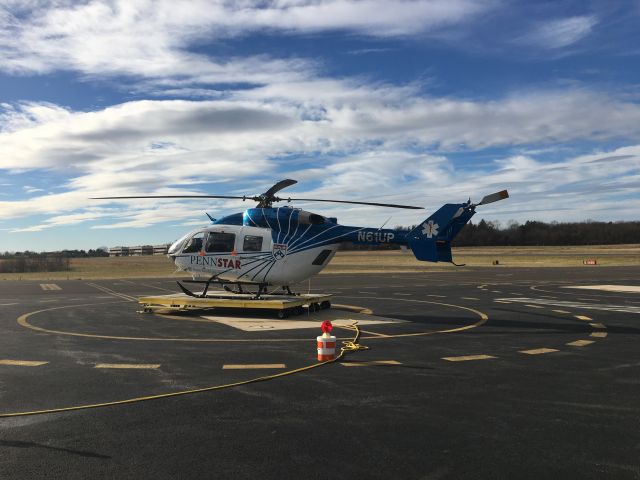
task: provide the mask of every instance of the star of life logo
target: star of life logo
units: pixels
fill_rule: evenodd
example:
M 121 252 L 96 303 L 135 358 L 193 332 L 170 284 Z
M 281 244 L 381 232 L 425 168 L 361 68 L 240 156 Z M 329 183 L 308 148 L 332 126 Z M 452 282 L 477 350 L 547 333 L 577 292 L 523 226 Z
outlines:
M 287 244 L 282 244 L 274 243 L 273 246 L 272 252 L 275 259 L 278 260 L 284 259 L 287 253 Z
M 439 225 L 438 224 L 433 222 L 433 220 L 429 220 L 428 222 L 423 223 L 423 229 L 422 231 L 424 235 L 428 238 L 432 238 L 433 236 L 437 236 L 438 234 Z

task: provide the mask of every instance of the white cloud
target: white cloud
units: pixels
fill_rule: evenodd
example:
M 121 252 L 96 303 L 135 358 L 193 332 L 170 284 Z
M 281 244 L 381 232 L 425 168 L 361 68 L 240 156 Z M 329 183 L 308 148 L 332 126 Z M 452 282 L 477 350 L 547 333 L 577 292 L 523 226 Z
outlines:
M 203 1 L 142 1 L 115 0 L 82 2 L 39 2 L 31 9 L 21 8 L 19 2 L 6 5 L 6 10 L 0 9 L 0 69 L 11 72 L 48 72 L 62 69 L 79 71 L 89 75 L 123 74 L 159 79 L 165 84 L 240 82 L 267 83 L 271 81 L 300 78 L 300 72 L 312 73 L 312 63 L 298 59 L 276 60 L 265 56 L 217 59 L 190 51 L 192 45 L 217 42 L 231 37 L 259 31 L 271 31 L 305 33 L 332 30 L 342 30 L 375 36 L 395 36 L 428 32 L 449 25 L 459 24 L 491 8 L 495 2 L 491 0 L 405 0 L 401 2 L 386 0 L 325 0 L 253 2 Z
M 567 18 L 548 20 L 539 23 L 526 35 L 519 39 L 524 43 L 548 49 L 560 49 L 575 44 L 590 34 L 593 28 L 597 23 L 597 18 L 594 16 L 576 16 Z
M 545 203 L 537 194 L 570 185 L 569 190 L 585 192 L 579 181 L 590 181 L 589 188 L 597 188 L 591 178 L 612 179 L 601 201 L 622 193 L 620 177 L 634 178 L 630 165 L 638 165 L 638 152 L 613 151 L 608 156 L 634 155 L 623 161 L 610 159 L 592 163 L 568 160 L 557 164 L 536 161 L 534 155 L 512 157 L 491 168 L 477 166 L 461 171 L 447 157 L 447 151 L 518 145 L 527 146 L 569 141 L 626 138 L 632 143 L 640 138 L 640 106 L 591 91 L 573 90 L 516 94 L 490 102 L 422 97 L 411 87 L 368 86 L 351 82 L 321 79 L 311 82 L 268 86 L 248 92 L 237 92 L 223 100 L 190 101 L 182 100 L 134 101 L 91 112 L 77 112 L 49 104 L 5 105 L 0 142 L 0 169 L 21 171 L 53 169 L 66 176 L 62 193 L 35 195 L 28 199 L 0 202 L 0 218 L 9 219 L 39 214 L 52 215 L 55 220 L 42 223 L 41 229 L 59 225 L 64 212 L 81 215 L 93 206 L 106 206 L 108 202 L 88 200 L 93 196 L 198 194 L 198 184 L 217 183 L 221 192 L 228 192 L 228 185 L 245 185 L 237 194 L 258 193 L 264 184 L 283 174 L 302 180 L 327 180 L 314 195 L 351 199 L 385 196 L 385 201 L 409 204 L 425 200 L 423 192 L 427 192 L 430 205 L 443 198 L 463 198 L 477 191 L 477 196 L 511 186 L 527 190 L 526 198 Z M 193 222 L 199 216 L 175 201 L 138 200 L 120 203 L 115 226 L 143 226 L 181 218 Z M 247 204 L 209 201 L 191 204 L 242 210 Z M 356 213 L 360 207 L 331 211 Z M 172 208 L 178 208 L 179 216 L 171 216 Z M 105 228 L 114 222 L 106 217 Z M 91 218 L 78 216 L 80 222 Z
M 479 149 L 488 147 L 583 140 L 636 139 L 640 138 L 640 105 L 615 99 L 603 94 L 581 90 L 575 90 L 514 94 L 502 99 L 486 102 L 417 96 L 411 88 L 371 87 L 341 81 L 319 80 L 314 82 L 265 87 L 248 92 L 239 92 L 226 100 L 189 101 L 183 100 L 134 101 L 92 112 L 74 112 L 52 105 L 31 103 L 6 109 L 3 115 L 5 128 L 0 133 L 0 168 L 10 170 L 49 168 L 70 170 L 75 178 L 69 187 L 106 191 L 116 188 L 123 192 L 140 189 L 151 191 L 163 185 L 186 185 L 223 178 L 241 178 L 272 167 L 274 158 L 283 155 L 322 153 L 351 153 L 370 150 L 372 141 L 383 151 L 401 150 L 414 144 L 433 151 Z

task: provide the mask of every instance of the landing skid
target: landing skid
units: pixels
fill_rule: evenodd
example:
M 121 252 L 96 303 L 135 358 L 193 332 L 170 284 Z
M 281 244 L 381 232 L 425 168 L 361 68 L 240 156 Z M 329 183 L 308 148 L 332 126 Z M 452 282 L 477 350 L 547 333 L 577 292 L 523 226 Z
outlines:
M 196 298 L 207 298 L 207 293 L 212 282 L 220 284 L 223 288 L 226 291 L 233 294 L 250 294 L 251 292 L 244 290 L 241 283 L 236 283 L 224 282 L 215 277 L 211 277 L 208 281 L 190 280 L 184 280 L 184 282 L 192 283 L 205 284 L 203 291 L 199 293 L 195 293 L 187 288 L 179 281 L 177 281 L 177 285 L 184 294 Z M 301 294 L 292 292 L 289 286 L 282 286 L 282 292 L 270 292 L 269 295 L 279 295 L 296 296 Z M 262 295 L 267 293 L 267 284 L 257 284 L 258 289 L 253 298 L 256 299 L 260 299 Z M 237 290 L 234 289 L 228 285 L 237 285 Z

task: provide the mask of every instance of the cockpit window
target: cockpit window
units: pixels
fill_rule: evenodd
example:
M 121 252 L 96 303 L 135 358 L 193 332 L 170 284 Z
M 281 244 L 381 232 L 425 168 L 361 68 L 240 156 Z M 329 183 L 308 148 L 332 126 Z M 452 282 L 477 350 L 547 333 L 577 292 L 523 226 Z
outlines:
M 243 245 L 243 252 L 258 252 L 262 250 L 263 238 L 262 236 L 245 235 Z
M 183 246 L 187 240 L 189 236 L 189 234 L 187 234 L 182 237 L 173 243 L 170 247 L 168 251 L 169 256 L 170 255 L 179 254 Z
M 206 245 L 206 252 L 232 252 L 235 247 L 235 234 L 231 233 L 215 232 L 210 232 L 208 238 Z
M 199 232 L 194 235 L 188 240 L 184 249 L 182 253 L 196 253 L 202 250 L 203 241 L 204 237 L 204 232 Z

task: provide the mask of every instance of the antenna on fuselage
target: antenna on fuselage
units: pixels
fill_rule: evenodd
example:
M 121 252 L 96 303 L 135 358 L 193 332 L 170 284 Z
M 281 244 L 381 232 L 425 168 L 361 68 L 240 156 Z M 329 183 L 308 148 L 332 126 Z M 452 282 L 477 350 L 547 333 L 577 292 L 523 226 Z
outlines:
M 382 230 L 385 225 L 390 221 L 392 217 L 391 216 L 379 227 L 378 231 Z

